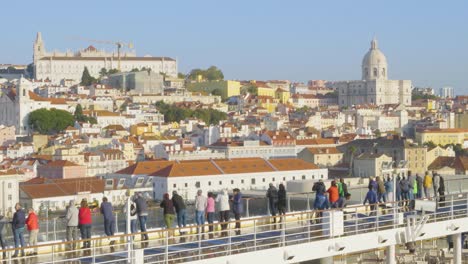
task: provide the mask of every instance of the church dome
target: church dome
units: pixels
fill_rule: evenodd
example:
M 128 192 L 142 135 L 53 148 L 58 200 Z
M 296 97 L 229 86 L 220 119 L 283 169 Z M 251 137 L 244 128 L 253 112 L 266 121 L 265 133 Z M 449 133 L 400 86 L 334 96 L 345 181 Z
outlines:
M 370 49 L 365 55 L 362 62 L 362 79 L 364 80 L 387 79 L 387 72 L 388 70 L 387 65 L 387 61 L 385 56 L 378 48 L 377 40 L 373 38 Z

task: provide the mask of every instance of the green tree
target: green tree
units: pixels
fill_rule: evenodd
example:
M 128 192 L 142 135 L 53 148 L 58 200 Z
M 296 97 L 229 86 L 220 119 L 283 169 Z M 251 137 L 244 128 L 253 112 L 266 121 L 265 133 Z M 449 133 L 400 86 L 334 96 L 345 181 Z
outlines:
M 432 141 L 427 141 L 429 142 L 424 142 L 423 146 L 425 146 L 431 149 L 436 147 L 437 145 Z
M 376 137 L 379 138 L 381 137 L 381 131 L 378 129 L 374 131 Z
M 34 111 L 30 113 L 28 118 L 28 122 L 32 129 L 41 133 L 42 134 L 49 134 L 58 132 L 63 131 L 66 127 L 74 125 L 74 119 L 73 115 L 68 112 L 64 110 L 53 109 L 49 110 L 43 108 Z
M 33 63 L 31 63 L 27 65 L 27 69 L 26 70 L 28 74 L 31 78 L 34 76 L 34 68 Z
M 222 71 L 215 66 L 210 66 L 205 72 L 205 78 L 210 81 L 218 80 L 222 80 L 224 79 L 224 75 L 223 75 Z
M 220 89 L 217 88 L 211 91 L 212 96 L 213 95 L 218 96 L 222 96 L 222 93 Z
M 194 111 L 190 109 L 179 108 L 174 105 L 170 105 L 160 101 L 155 104 L 161 114 L 163 114 L 166 121 L 169 122 L 179 122 L 187 118 L 194 117 L 203 121 L 207 124 L 219 124 L 219 121 L 227 119 L 227 114 L 213 109 L 198 109 Z
M 179 72 L 178 74 L 178 78 L 181 79 L 185 79 L 186 77 L 187 76 L 183 73 Z
M 81 82 L 80 84 L 84 86 L 88 86 L 96 82 L 96 79 L 90 75 L 90 74 L 87 67 L 85 67 L 83 71 L 82 78 L 81 77 Z
M 107 76 L 108 73 L 106 68 L 101 68 L 100 72 L 99 73 L 99 74 L 101 78 L 105 76 Z
M 119 70 L 114 68 L 115 69 L 111 69 L 108 71 L 108 75 L 115 74 L 119 72 Z
M 138 68 L 134 68 L 129 72 L 139 72 L 140 70 Z
M 201 75 L 204 79 L 205 75 L 205 71 L 201 69 L 197 68 L 192 70 L 191 70 L 189 74 L 188 75 L 188 79 L 193 80 L 197 80 L 198 76 Z

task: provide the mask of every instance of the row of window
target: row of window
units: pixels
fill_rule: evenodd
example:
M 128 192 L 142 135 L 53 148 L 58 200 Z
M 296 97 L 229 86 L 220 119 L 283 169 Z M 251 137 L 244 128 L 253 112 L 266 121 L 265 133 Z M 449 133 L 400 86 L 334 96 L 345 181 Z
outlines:
M 302 175 L 299 179 L 306 180 L 307 178 L 311 179 L 315 179 L 315 176 L 310 177 L 306 177 L 306 175 Z M 252 178 L 251 177 L 250 182 L 251 186 L 256 184 L 256 178 Z M 196 187 L 194 188 L 201 188 L 201 182 L 197 181 L 194 186 Z M 208 181 L 206 186 L 214 186 L 216 182 Z M 183 187 L 187 188 L 189 187 L 189 183 L 184 183 Z M 245 180 L 241 178 L 240 183 L 241 184 L 245 184 Z M 234 185 L 235 184 L 235 180 L 231 180 L 229 184 Z M 221 186 L 223 185 L 223 181 L 218 181 L 218 185 Z M 178 184 L 174 183 L 172 188 L 177 188 Z M 262 178 L 262 183 L 266 183 L 266 178 Z M 296 176 L 292 176 L 291 180 L 296 180 Z M 270 179 L 274 183 L 276 179 L 274 177 Z M 324 174 L 320 175 L 320 179 L 324 178 Z M 283 177 L 282 180 L 284 182 L 286 181 L 286 177 Z M 165 186 L 162 182 L 161 187 Z

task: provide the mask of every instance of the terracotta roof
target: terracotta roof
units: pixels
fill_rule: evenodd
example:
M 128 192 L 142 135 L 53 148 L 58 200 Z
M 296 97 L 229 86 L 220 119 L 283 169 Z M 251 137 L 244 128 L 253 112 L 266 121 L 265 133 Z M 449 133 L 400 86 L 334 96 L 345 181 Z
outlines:
M 178 163 L 177 162 L 151 174 L 151 176 L 174 177 L 195 176 L 214 175 L 223 173 L 209 160 L 203 160 L 201 161 L 186 161 Z
M 272 159 L 268 161 L 278 170 L 281 171 L 304 170 L 311 170 L 320 168 L 316 165 L 312 163 L 310 163 L 300 159 L 290 158 L 292 159 Z
M 462 171 L 468 171 L 468 157 L 466 156 L 458 156 L 456 161 L 455 164 L 456 169 Z
M 239 158 L 241 159 L 221 160 L 213 160 L 226 174 L 232 174 L 250 172 L 248 173 L 264 172 L 275 171 L 264 159 L 258 158 Z
M 103 128 L 104 129 L 111 130 L 122 131 L 126 131 L 124 127 L 121 125 L 109 125 Z
M 75 195 L 80 192 L 102 193 L 104 190 L 104 180 L 95 178 L 73 179 L 52 179 L 36 178 L 27 182 L 20 184 L 20 189 L 29 197 L 33 199 L 65 196 L 70 196 Z
M 446 167 L 454 168 L 456 157 L 450 157 L 440 156 L 436 158 L 428 167 L 429 170 L 437 170 Z
M 333 138 L 318 138 L 314 139 L 308 139 L 296 140 L 296 145 L 325 145 L 336 144 L 336 140 Z
M 66 104 L 66 100 L 62 98 L 46 98 L 42 97 L 31 91 L 28 91 L 29 98 L 32 100 L 36 101 L 40 101 L 49 102 L 52 104 Z
M 77 166 L 81 166 L 73 162 L 65 160 L 56 160 L 42 166 L 53 167 L 62 167 Z
M 342 154 L 341 150 L 340 152 L 336 147 L 330 147 L 326 148 L 307 148 L 307 150 L 313 154 Z
M 145 174 L 149 174 L 148 175 L 167 167 L 176 162 L 174 161 L 159 160 L 155 161 L 144 161 L 138 162 L 128 167 L 114 173 L 120 174 L 135 175 Z

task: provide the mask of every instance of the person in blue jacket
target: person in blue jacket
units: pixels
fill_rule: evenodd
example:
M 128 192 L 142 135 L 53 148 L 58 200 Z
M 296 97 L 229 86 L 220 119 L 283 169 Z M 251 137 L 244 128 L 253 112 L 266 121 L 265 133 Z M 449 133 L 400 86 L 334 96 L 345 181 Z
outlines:
M 237 221 L 235 225 L 236 231 L 236 235 L 240 235 L 240 231 L 241 225 L 240 220 L 242 212 L 243 214 L 242 195 L 239 189 L 237 188 L 233 189 L 233 191 L 234 195 L 232 199 L 233 205 L 233 211 L 236 222 Z
M 369 186 L 369 190 L 366 195 L 363 205 L 366 205 L 367 201 L 369 203 L 371 211 L 370 215 L 372 215 L 376 214 L 377 204 L 378 200 L 376 192 L 374 191 L 372 186 Z

